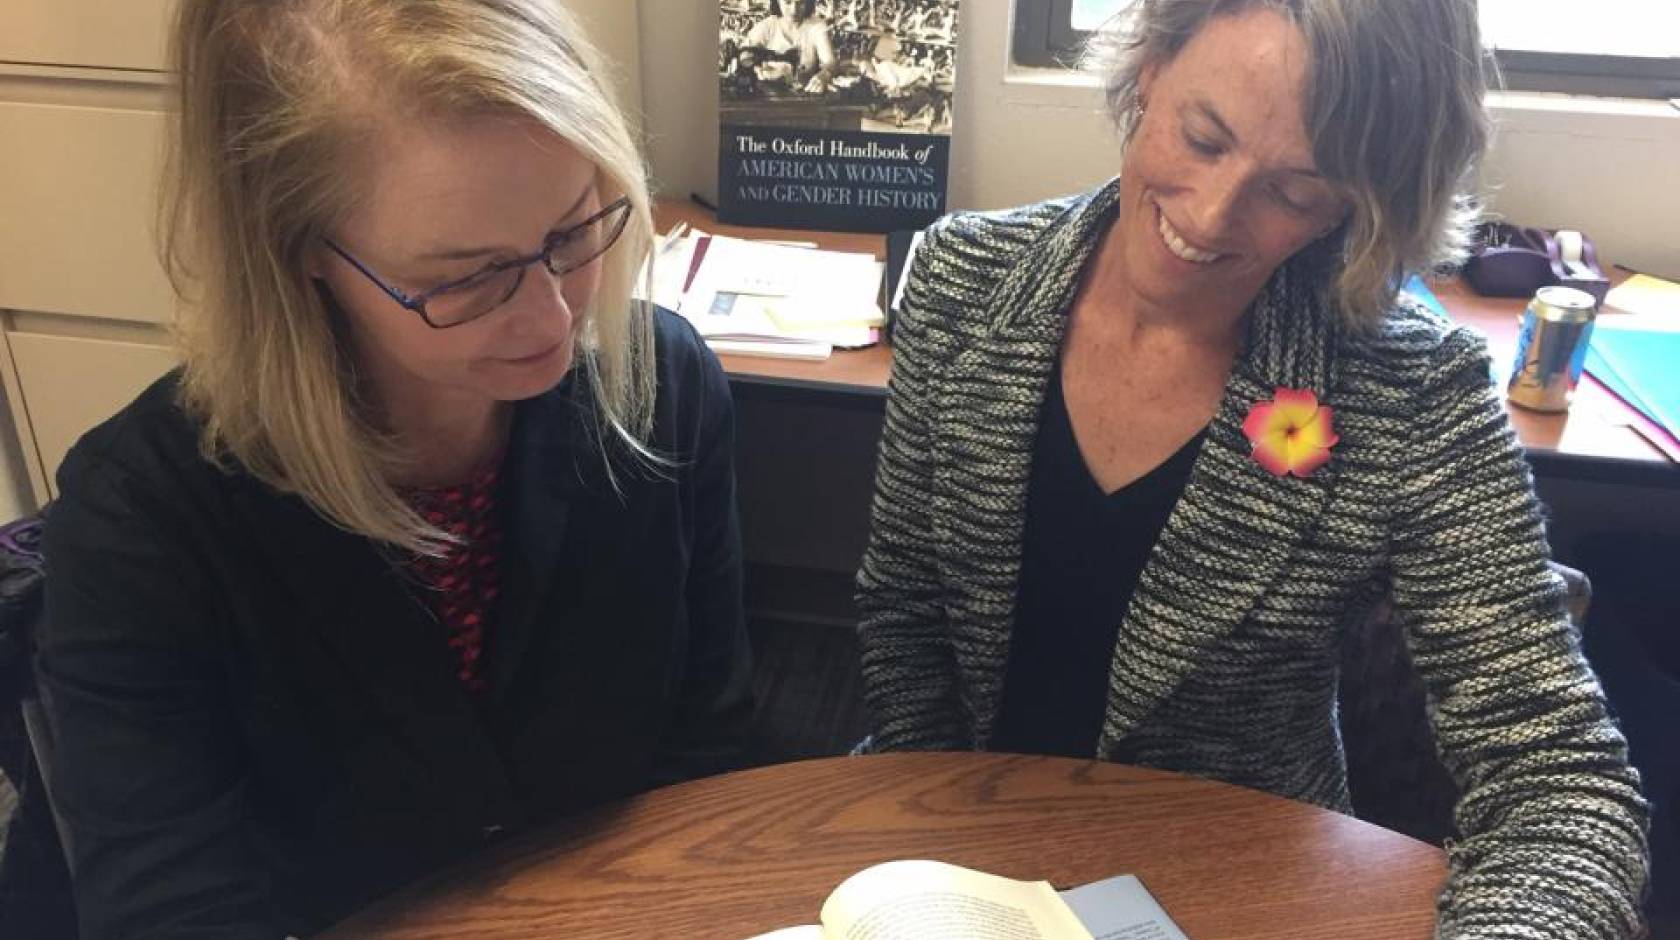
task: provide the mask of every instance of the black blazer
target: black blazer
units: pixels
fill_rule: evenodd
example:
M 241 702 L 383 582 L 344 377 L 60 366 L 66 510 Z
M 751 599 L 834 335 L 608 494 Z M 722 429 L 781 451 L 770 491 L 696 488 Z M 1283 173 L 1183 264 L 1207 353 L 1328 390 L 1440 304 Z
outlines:
M 176 405 L 176 378 L 168 376 L 79 443 L 64 462 L 46 540 L 49 576 L 36 671 L 58 747 L 54 801 L 66 818 L 84 938 L 248 938 L 269 940 L 316 931 L 394 887 L 513 830 L 603 801 L 732 766 L 751 706 L 732 457 L 732 405 L 720 365 L 683 320 L 657 313 L 659 390 L 652 446 L 676 461 L 666 472 L 617 463 L 620 496 L 607 481 L 591 428 L 588 382 L 572 381 L 518 406 L 503 480 L 505 594 L 488 638 L 490 690 L 476 703 L 457 681 L 443 634 L 387 552 L 241 473 L 221 473 L 199 456 L 196 428 Z

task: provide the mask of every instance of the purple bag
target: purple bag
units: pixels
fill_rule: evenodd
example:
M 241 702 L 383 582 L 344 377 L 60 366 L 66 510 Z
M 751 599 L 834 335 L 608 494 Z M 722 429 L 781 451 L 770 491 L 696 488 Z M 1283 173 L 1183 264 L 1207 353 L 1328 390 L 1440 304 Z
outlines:
M 1595 244 L 1581 233 L 1568 230 L 1547 231 L 1539 228 L 1526 228 L 1500 222 L 1489 222 L 1477 227 L 1475 252 L 1464 268 L 1464 277 L 1477 292 L 1487 296 L 1530 298 L 1541 287 L 1559 285 L 1585 290 L 1601 303 L 1610 285 L 1599 265 Z

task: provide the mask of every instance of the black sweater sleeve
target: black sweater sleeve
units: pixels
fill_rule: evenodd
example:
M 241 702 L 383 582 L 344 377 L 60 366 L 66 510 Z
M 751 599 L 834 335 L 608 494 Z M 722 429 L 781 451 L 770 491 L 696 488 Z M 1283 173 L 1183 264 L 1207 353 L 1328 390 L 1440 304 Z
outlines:
M 66 824 L 81 930 L 85 940 L 154 940 L 196 938 L 280 940 L 263 870 L 254 857 L 245 825 L 245 780 L 227 706 L 229 693 L 216 638 L 214 605 L 200 565 L 196 565 L 165 501 L 143 491 L 119 466 L 73 453 L 59 476 L 61 497 L 48 522 L 45 545 L 49 565 L 45 621 L 38 639 L 37 678 L 55 744 L 53 796 Z
M 742 601 L 742 553 L 735 487 L 733 406 L 727 378 L 716 358 L 688 324 L 663 313 L 662 331 L 668 356 L 667 387 L 685 399 L 677 403 L 680 432 L 685 439 L 679 448 L 677 473 L 682 480 L 684 511 L 692 518 L 690 556 L 686 577 L 685 609 L 688 629 L 681 686 L 653 783 L 663 784 L 734 769 L 738 765 L 753 707 L 750 656 Z

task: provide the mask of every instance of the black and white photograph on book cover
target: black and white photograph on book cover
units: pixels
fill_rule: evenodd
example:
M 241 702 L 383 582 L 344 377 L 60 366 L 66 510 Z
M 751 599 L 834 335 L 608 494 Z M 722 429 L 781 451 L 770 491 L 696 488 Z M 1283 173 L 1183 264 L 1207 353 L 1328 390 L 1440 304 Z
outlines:
M 960 0 L 719 0 L 720 217 L 738 223 L 868 231 L 918 227 L 943 213 L 957 68 L 957 29 Z

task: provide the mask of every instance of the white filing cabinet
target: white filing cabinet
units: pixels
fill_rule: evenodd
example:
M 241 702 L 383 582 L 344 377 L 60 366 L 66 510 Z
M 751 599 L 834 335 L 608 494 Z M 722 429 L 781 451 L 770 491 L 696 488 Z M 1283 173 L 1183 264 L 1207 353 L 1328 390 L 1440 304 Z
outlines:
M 0 17 L 0 366 L 24 477 L 21 510 L 35 507 L 56 496 L 52 478 L 65 452 L 81 434 L 119 409 L 174 363 L 167 330 L 175 302 L 154 249 L 155 197 L 169 89 L 162 61 L 171 0 L 5 0 Z
M 165 40 L 172 0 L 5 0 L 0 17 L 0 62 L 160 72 L 164 67 Z

